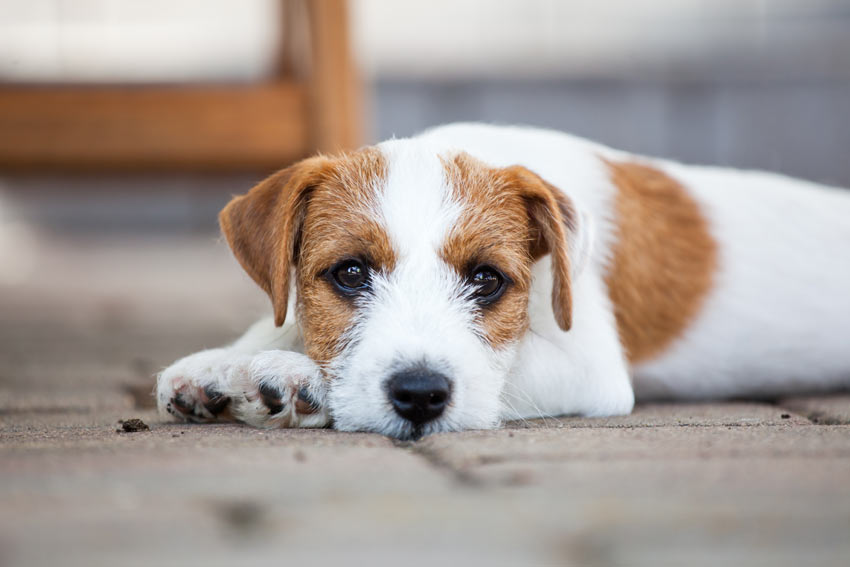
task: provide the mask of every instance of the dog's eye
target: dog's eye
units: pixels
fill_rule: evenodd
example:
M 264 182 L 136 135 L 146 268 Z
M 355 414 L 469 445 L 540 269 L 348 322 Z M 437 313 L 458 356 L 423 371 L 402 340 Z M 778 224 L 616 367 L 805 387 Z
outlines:
M 366 287 L 368 280 L 368 268 L 361 262 L 357 260 L 347 260 L 338 264 L 331 269 L 330 273 L 335 284 L 344 291 L 355 291 Z
M 473 296 L 482 303 L 491 303 L 500 297 L 504 291 L 505 287 L 505 277 L 497 270 L 489 266 L 479 266 L 473 270 L 470 279 L 469 277 L 470 284 L 473 288 Z

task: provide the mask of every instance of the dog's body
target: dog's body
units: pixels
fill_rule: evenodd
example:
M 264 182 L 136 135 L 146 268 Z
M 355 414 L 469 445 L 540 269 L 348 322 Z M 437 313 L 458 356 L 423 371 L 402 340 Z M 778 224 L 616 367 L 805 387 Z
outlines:
M 773 174 L 691 166 L 633 156 L 560 133 L 533 129 L 457 124 L 334 158 L 313 158 L 274 176 L 227 207 L 221 217 L 223 230 L 242 266 L 272 296 L 276 319 L 260 322 L 231 347 L 198 353 L 175 363 L 158 378 L 159 408 L 183 419 L 211 420 L 228 410 L 238 419 L 258 426 L 322 426 L 332 420 L 335 427 L 409 437 L 436 431 L 493 427 L 503 419 L 572 414 L 599 416 L 628 413 L 637 398 L 769 397 L 794 392 L 834 389 L 850 385 L 850 264 L 845 247 L 850 241 L 850 193 Z

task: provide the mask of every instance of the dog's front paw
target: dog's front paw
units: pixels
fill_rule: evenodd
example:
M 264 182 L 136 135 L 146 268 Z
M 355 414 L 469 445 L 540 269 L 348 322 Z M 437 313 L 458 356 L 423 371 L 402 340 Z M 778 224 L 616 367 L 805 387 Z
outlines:
M 172 416 L 184 421 L 207 422 L 230 417 L 232 383 L 248 370 L 251 360 L 251 356 L 239 355 L 235 356 L 224 349 L 211 349 L 188 356 L 175 362 L 158 376 L 156 397 L 160 414 Z
M 233 382 L 231 411 L 238 420 L 257 427 L 270 428 L 305 427 L 324 427 L 330 422 L 326 404 L 326 391 L 320 369 L 310 358 L 303 354 L 286 351 L 267 351 L 253 356 L 248 373 L 243 373 Z

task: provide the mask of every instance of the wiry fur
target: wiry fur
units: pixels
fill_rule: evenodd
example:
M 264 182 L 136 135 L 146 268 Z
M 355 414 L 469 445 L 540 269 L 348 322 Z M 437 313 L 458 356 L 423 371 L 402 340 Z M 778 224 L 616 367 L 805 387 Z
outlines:
M 497 425 L 503 419 L 569 414 L 610 415 L 630 412 L 635 396 L 685 398 L 775 394 L 850 386 L 850 352 L 845 341 L 850 311 L 850 268 L 843 251 L 850 238 L 850 196 L 836 190 L 770 174 L 695 167 L 637 157 L 552 131 L 460 124 L 434 129 L 414 138 L 390 141 L 354 154 L 314 159 L 288 169 L 230 205 L 222 215 L 222 225 L 242 265 L 271 295 L 278 315 L 287 313 L 282 329 L 262 320 L 234 345 L 193 355 L 171 365 L 158 379 L 159 408 L 184 419 L 209 420 L 227 415 L 215 393 L 230 399 L 229 414 L 252 425 L 278 427 L 335 425 L 338 429 L 374 431 L 398 437 Z M 395 413 L 387 395 L 387 381 L 395 371 L 421 366 L 451 378 L 451 398 L 443 415 L 418 429 Z M 339 298 L 322 275 L 330 263 L 344 255 L 366 256 L 375 267 L 369 292 L 352 299 Z M 489 313 L 472 300 L 465 270 L 478 260 L 500 265 L 516 282 Z M 290 269 L 296 274 L 297 299 L 287 298 Z

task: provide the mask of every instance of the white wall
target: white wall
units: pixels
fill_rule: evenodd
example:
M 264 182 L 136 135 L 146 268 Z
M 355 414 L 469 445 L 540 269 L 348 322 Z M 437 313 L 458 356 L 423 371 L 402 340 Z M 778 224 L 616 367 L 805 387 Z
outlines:
M 0 0 L 0 80 L 35 82 L 132 82 L 250 81 L 266 76 L 275 62 L 280 19 L 277 0 Z
M 846 0 L 351 0 L 351 14 L 358 57 L 368 76 L 418 78 L 539 77 L 610 77 L 678 74 L 702 77 L 717 74 L 748 76 L 804 73 L 806 77 L 850 75 L 850 34 L 847 26 L 850 3 Z M 22 81 L 123 82 L 248 81 L 263 77 L 273 68 L 280 20 L 277 0 L 0 0 L 0 80 Z
M 353 9 L 357 45 L 363 66 L 371 75 L 413 78 L 526 77 L 603 77 L 642 74 L 761 73 L 780 74 L 803 69 L 807 73 L 834 75 L 837 68 L 850 77 L 850 34 L 847 26 L 850 3 L 845 0 L 430 0 L 426 1 L 354 0 Z M 823 52 L 835 53 L 835 57 L 823 58 Z

